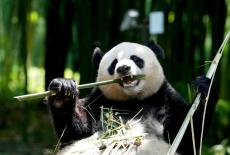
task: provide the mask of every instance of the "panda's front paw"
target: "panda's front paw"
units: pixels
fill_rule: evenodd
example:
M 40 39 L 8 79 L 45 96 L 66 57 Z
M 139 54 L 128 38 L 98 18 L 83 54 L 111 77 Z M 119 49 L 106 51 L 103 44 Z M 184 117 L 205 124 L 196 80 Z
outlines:
M 207 78 L 207 77 L 203 75 L 201 76 L 195 77 L 197 78 L 190 83 L 197 88 L 199 92 L 200 92 L 205 95 L 207 95 L 211 81 L 211 79 Z
M 74 80 L 61 78 L 57 78 L 53 80 L 52 80 L 48 87 L 48 90 L 57 92 L 56 95 L 50 96 L 46 99 L 48 99 L 48 105 L 50 106 L 51 110 L 54 110 L 58 108 L 59 110 L 64 111 L 68 111 L 74 108 L 77 100 L 79 91 L 78 92 L 77 86 Z
M 74 80 L 70 79 L 58 78 L 52 80 L 48 87 L 48 90 L 55 91 L 57 92 L 56 96 L 61 97 L 66 97 L 75 98 L 78 94 L 79 90 L 78 92 L 77 85 Z

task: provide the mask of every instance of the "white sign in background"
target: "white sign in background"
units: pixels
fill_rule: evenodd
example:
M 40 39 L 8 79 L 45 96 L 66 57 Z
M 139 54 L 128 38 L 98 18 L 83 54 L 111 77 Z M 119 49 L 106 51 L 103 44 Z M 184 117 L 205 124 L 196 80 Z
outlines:
M 151 12 L 149 16 L 149 30 L 150 34 L 154 35 L 155 34 L 160 34 L 164 33 L 164 13 L 161 11 L 153 11 L 155 12 Z

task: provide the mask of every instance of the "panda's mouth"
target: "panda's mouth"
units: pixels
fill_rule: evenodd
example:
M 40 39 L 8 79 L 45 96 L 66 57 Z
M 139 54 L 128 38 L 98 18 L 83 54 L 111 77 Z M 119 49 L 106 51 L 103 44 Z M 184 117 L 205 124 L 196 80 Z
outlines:
M 127 76 L 122 76 L 121 78 L 122 82 L 119 84 L 124 88 L 131 88 L 137 86 L 140 82 L 140 80 L 134 80 L 133 76 L 134 77 L 133 75 L 125 75 Z

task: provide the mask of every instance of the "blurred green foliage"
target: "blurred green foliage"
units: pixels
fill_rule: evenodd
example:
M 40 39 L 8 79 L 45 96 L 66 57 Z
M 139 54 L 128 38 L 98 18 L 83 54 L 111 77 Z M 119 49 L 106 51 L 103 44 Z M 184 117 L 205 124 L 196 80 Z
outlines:
M 19 103 L 12 99 L 12 96 L 23 94 L 30 92 L 40 92 L 45 90 L 45 77 L 48 69 L 44 66 L 47 52 L 53 52 L 53 59 L 46 60 L 49 62 L 55 61 L 58 56 L 58 51 L 47 51 L 47 26 L 49 11 L 57 11 L 58 16 L 57 19 L 60 25 L 71 15 L 71 21 L 67 31 L 71 33 L 69 40 L 66 45 L 65 57 L 61 58 L 66 60 L 65 70 L 59 70 L 68 78 L 73 78 L 84 83 L 91 82 L 95 77 L 95 70 L 91 67 L 90 60 L 91 55 L 95 46 L 100 46 L 103 51 L 107 51 L 117 43 L 123 41 L 132 41 L 144 44 L 148 39 L 153 38 L 157 40 L 165 50 L 166 54 L 166 59 L 161 62 L 165 69 L 165 73 L 169 80 L 178 90 L 184 96 L 188 98 L 187 88 L 187 84 L 194 76 L 205 73 L 209 65 L 206 61 L 212 60 L 223 38 L 224 32 L 230 30 L 230 0 L 214 0 L 210 1 L 188 0 L 184 1 L 176 0 L 161 1 L 157 0 L 145 0 L 141 1 L 123 0 L 111 1 L 113 0 L 87 0 L 83 1 L 75 0 L 62 0 L 58 1 L 52 0 L 24 0 L 20 1 L 10 0 L 0 0 L 0 154 L 51 154 L 54 149 L 57 142 L 49 116 L 48 112 L 42 100 L 26 103 Z M 215 79 L 216 93 L 218 97 L 218 102 L 213 122 L 208 134 L 205 139 L 203 150 L 205 155 L 230 155 L 230 74 L 229 70 L 230 62 L 230 48 L 228 44 L 225 51 Z M 148 35 L 148 16 L 151 11 L 156 11 L 158 10 L 164 11 L 165 17 L 165 34 L 153 36 Z M 133 28 L 127 31 L 122 32 L 118 29 L 127 10 L 132 8 L 137 9 L 140 14 L 138 20 L 139 24 L 137 28 Z M 54 45 L 57 45 L 56 41 L 54 37 Z M 73 12 L 65 12 L 65 9 Z M 226 8 L 227 14 L 224 13 Z

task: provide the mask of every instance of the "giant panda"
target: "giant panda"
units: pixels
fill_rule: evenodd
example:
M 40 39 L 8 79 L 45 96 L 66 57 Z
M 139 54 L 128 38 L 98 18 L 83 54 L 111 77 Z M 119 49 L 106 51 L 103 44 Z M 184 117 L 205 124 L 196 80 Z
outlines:
M 161 65 L 158 60 L 158 56 L 163 54 L 163 50 L 158 44 L 151 42 L 150 46 L 146 46 L 135 43 L 128 42 L 124 42 L 117 45 L 104 54 L 99 48 L 95 49 L 92 60 L 97 69 L 97 74 L 96 81 L 101 81 L 113 79 L 130 77 L 141 74 L 145 75 L 146 78 L 132 81 L 126 80 L 120 83 L 103 85 L 93 89 L 90 94 L 83 98 L 79 99 L 79 91 L 75 81 L 71 79 L 57 78 L 51 81 L 48 88 L 50 90 L 60 91 L 57 95 L 48 97 L 47 101 L 57 135 L 60 141 L 60 149 L 58 153 L 62 155 L 75 154 L 99 155 L 103 153 L 92 141 L 99 138 L 102 132 L 101 117 L 101 107 L 110 108 L 125 111 L 125 114 L 119 114 L 119 117 L 125 122 L 134 121 L 139 121 L 127 130 L 133 134 L 144 134 L 146 135 L 139 146 L 137 146 L 128 154 L 135 155 L 162 155 L 166 154 L 178 131 L 191 105 L 187 103 L 175 89 L 171 85 L 167 80 Z M 190 128 L 188 128 L 177 151 L 177 154 L 193 154 L 192 138 Z M 202 114 L 204 105 L 201 104 L 193 117 L 196 145 L 197 149 L 200 133 Z M 207 117 L 209 119 L 213 112 L 212 108 L 208 108 Z M 208 78 L 202 82 L 203 88 L 208 86 Z M 118 151 L 112 154 L 124 154 Z

